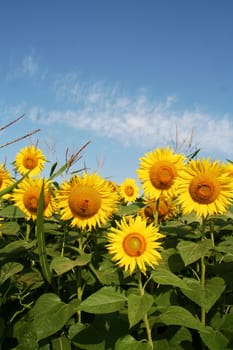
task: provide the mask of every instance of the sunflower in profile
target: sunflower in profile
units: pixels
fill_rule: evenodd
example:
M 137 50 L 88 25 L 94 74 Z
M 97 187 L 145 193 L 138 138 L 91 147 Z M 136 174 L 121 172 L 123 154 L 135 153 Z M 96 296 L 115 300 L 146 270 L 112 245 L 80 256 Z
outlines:
M 130 178 L 126 178 L 120 185 L 119 187 L 119 191 L 121 199 L 123 199 L 124 202 L 133 202 L 138 198 L 139 192 L 139 187 L 138 187 L 135 179 Z
M 147 225 L 147 221 L 138 216 L 134 217 L 123 217 L 122 222 L 116 222 L 116 228 L 112 227 L 107 236 L 108 240 L 107 248 L 109 253 L 113 255 L 112 260 L 117 263 L 119 267 L 123 268 L 131 274 L 132 274 L 137 266 L 143 274 L 146 274 L 146 265 L 147 265 L 153 268 L 158 264 L 161 256 L 158 250 L 162 243 L 157 241 L 164 236 L 158 232 L 158 228 L 153 224 Z
M 9 171 L 6 169 L 5 168 L 3 164 L 0 164 L 0 191 L 1 191 L 5 189 L 11 185 L 12 185 L 14 181 L 13 180 L 11 176 Z M 6 194 L 1 197 L 5 199 L 6 199 L 10 198 L 10 194 Z
M 176 183 L 176 179 L 178 174 L 180 170 L 183 166 L 185 157 L 181 154 L 174 154 L 170 147 L 166 147 L 164 150 L 159 148 L 149 152 L 143 157 L 140 158 L 139 168 L 137 172 L 138 177 L 142 183 L 145 195 L 157 199 L 159 198 L 161 194 L 166 194 L 172 197 L 175 193 Z
M 36 220 L 37 216 L 37 211 L 39 199 L 43 183 L 43 178 L 35 178 L 37 179 L 31 178 L 26 178 L 20 182 L 17 188 L 13 190 L 12 199 L 16 206 L 25 213 L 27 219 Z M 43 201 L 44 206 L 43 215 L 45 217 L 49 217 L 53 214 L 56 209 L 56 204 L 53 195 L 50 190 L 48 182 L 44 181 L 44 197 Z
M 207 215 L 222 214 L 226 211 L 228 205 L 232 203 L 233 197 L 233 178 L 227 170 L 226 165 L 217 161 L 210 161 L 210 159 L 201 158 L 203 159 L 190 160 L 185 169 L 180 172 L 177 182 L 178 187 L 177 191 L 178 197 L 177 199 L 184 214 L 188 214 L 194 211 L 198 217 L 207 217 Z
M 161 195 L 158 200 L 154 199 L 148 198 L 143 201 L 145 205 L 142 209 L 140 213 L 142 216 L 148 220 L 148 222 L 153 222 L 156 214 L 157 209 L 158 211 L 158 218 L 159 222 L 165 221 L 170 219 L 176 215 L 177 213 L 177 209 L 175 205 L 173 200 L 169 196 Z
M 39 175 L 42 170 L 43 170 L 46 159 L 45 155 L 43 154 L 41 150 L 37 148 L 33 145 L 32 145 L 21 149 L 19 153 L 16 155 L 14 163 L 16 170 L 22 175 L 26 174 L 31 169 L 30 176 Z
M 107 181 L 95 173 L 91 174 L 85 173 L 81 176 L 75 176 L 69 181 L 62 184 L 56 195 L 58 206 L 61 210 L 61 220 L 71 220 L 71 225 L 72 227 L 76 226 L 82 229 L 91 229 L 105 224 L 110 217 L 114 212 L 116 208 L 117 198 L 117 193 L 111 190 L 112 188 Z

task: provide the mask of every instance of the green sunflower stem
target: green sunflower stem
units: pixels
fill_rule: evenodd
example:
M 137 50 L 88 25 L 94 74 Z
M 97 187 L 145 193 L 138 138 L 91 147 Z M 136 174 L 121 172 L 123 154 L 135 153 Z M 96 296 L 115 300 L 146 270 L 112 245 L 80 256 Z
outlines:
M 81 270 L 82 269 L 78 268 L 77 273 L 77 297 L 78 301 L 82 301 L 83 290 L 82 285 L 82 281 Z M 78 310 L 77 313 L 78 319 L 78 323 L 81 324 L 82 322 L 81 314 L 81 310 Z
M 202 256 L 201 259 L 201 276 L 200 281 L 201 287 L 204 292 L 205 289 L 205 285 L 206 269 L 205 260 L 205 256 Z M 206 221 L 204 217 L 202 217 L 201 229 L 202 239 L 203 241 L 205 238 L 205 229 Z M 201 307 L 201 322 L 205 327 L 206 319 L 206 311 L 204 307 Z
M 159 197 L 156 201 L 156 208 L 154 218 L 154 222 L 156 226 L 158 225 L 159 221 L 159 209 L 160 199 Z
M 155 349 L 152 338 L 150 325 L 149 323 L 148 316 L 147 312 L 146 312 L 143 318 L 144 323 L 145 325 L 148 341 L 150 345 L 152 350 L 156 350 Z M 139 271 L 137 271 L 138 283 L 140 295 L 142 297 L 144 294 L 144 289 L 142 285 L 141 272 Z

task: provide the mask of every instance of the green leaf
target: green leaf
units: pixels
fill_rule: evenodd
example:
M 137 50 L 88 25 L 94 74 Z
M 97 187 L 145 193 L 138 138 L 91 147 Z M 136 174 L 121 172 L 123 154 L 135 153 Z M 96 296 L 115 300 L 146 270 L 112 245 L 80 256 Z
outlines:
M 9 221 L 11 222 L 6 222 L 1 225 L 1 230 L 4 235 L 16 235 L 20 230 L 20 225 L 15 221 Z
M 183 326 L 189 328 L 198 330 L 203 331 L 205 332 L 205 328 L 198 319 L 193 316 L 189 311 L 182 307 L 178 306 L 170 306 L 166 308 L 165 309 L 158 317 L 161 322 L 167 325 L 176 325 Z
M 125 205 L 121 205 L 118 207 L 118 211 L 117 214 L 121 216 L 126 215 L 132 215 L 137 214 L 140 209 L 141 209 L 142 205 L 138 205 L 134 203 L 134 204 Z
M 33 328 L 31 323 L 23 319 L 20 319 L 14 326 L 14 337 L 17 338 L 19 345 L 16 349 L 25 350 L 38 350 L 39 348 L 39 344 L 38 344 L 35 330 Z
M 183 294 L 198 305 L 204 308 L 205 308 L 206 312 L 210 312 L 209 311 L 219 298 L 225 289 L 225 283 L 223 279 L 219 277 L 214 277 L 205 281 L 205 286 L 204 291 L 202 288 L 199 281 L 198 281 L 194 279 L 186 278 L 184 279 L 186 283 L 190 288 L 191 289 L 187 290 L 182 289 Z
M 19 276 L 17 278 L 17 288 L 22 290 L 23 289 L 28 289 L 33 290 L 38 288 L 45 283 L 43 277 L 39 271 L 28 271 L 30 272 L 25 272 Z
M 0 250 L 0 259 L 9 258 L 9 255 L 14 255 L 14 257 L 23 253 L 27 250 L 33 248 L 31 247 L 35 246 L 35 242 L 34 241 L 30 242 L 28 242 L 24 240 L 18 240 L 10 243 L 1 249 Z
M 210 239 L 205 239 L 207 240 L 197 242 L 197 243 L 192 242 L 188 241 L 182 241 L 178 243 L 177 248 L 184 262 L 185 266 L 186 266 L 198 260 L 202 257 L 205 256 L 209 256 L 211 250 L 213 249 L 212 242 Z
M 228 339 L 220 332 L 211 328 L 212 327 L 208 327 L 208 329 L 209 333 L 205 333 L 201 332 L 200 333 L 201 338 L 205 345 L 207 346 L 209 350 L 224 350 L 226 347 L 228 343 Z
M 17 207 L 13 205 L 10 205 L 0 211 L 0 216 L 4 218 L 25 218 L 25 214 Z
M 75 300 L 67 304 L 61 301 L 59 297 L 55 294 L 51 293 L 46 293 L 41 296 L 36 302 L 29 314 L 34 320 L 30 323 L 33 330 L 36 334 L 38 341 L 54 334 L 63 328 L 66 324 L 72 315 L 77 311 L 78 307 L 78 302 L 79 301 Z
M 141 320 L 143 320 L 144 317 L 146 313 L 150 310 L 152 305 L 153 305 L 154 299 L 151 295 L 147 294 L 145 294 L 142 296 L 134 294 L 130 294 L 128 297 L 128 316 L 130 327 L 131 328 Z
M 185 282 L 185 281 L 174 274 L 170 271 L 164 268 L 159 267 L 152 271 L 151 275 L 154 281 L 159 284 L 162 285 L 170 285 L 184 289 L 190 289 Z
M 52 274 L 50 270 L 46 252 L 45 240 L 44 227 L 43 213 L 44 201 L 44 182 L 41 189 L 39 200 L 38 203 L 37 213 L 36 230 L 36 235 L 38 243 L 39 258 L 42 271 L 45 278 L 50 285 L 52 282 Z
M 151 345 L 146 341 L 138 341 L 134 339 L 131 335 L 126 335 L 118 340 L 115 345 L 114 350 L 151 350 Z
M 53 259 L 50 265 L 51 270 L 53 270 L 55 271 L 57 275 L 61 275 L 69 271 L 78 266 L 84 266 L 88 264 L 90 262 L 91 258 L 91 254 L 82 254 L 79 256 L 74 260 L 72 260 L 66 257 L 62 256 L 58 256 Z
M 23 270 L 23 268 L 24 268 L 22 264 L 14 262 L 9 262 L 5 264 L 1 267 L 0 274 L 0 285 L 4 283 L 5 281 L 13 276 Z
M 52 339 L 52 350 L 71 350 L 72 348 L 71 349 L 71 344 L 70 340 L 63 336 L 64 337 L 55 338 L 57 339 Z
M 192 341 L 192 335 L 190 331 L 185 327 L 180 327 L 178 330 L 172 337 L 169 341 L 169 346 L 170 344 L 171 348 L 175 348 L 176 346 L 181 344 L 183 342 L 190 343 L 191 345 Z
M 119 291 L 114 287 L 106 286 L 108 287 L 103 287 L 96 292 L 92 294 L 80 304 L 79 309 L 86 312 L 95 314 L 110 313 L 117 311 L 122 308 L 127 300 L 127 299 L 124 293 Z
M 81 324 L 75 323 L 77 324 L 72 325 L 69 330 L 69 337 L 71 340 L 72 344 L 76 345 L 79 349 L 92 350 L 105 350 L 106 348 L 105 339 L 105 335 L 97 329 L 92 325 L 87 325 Z

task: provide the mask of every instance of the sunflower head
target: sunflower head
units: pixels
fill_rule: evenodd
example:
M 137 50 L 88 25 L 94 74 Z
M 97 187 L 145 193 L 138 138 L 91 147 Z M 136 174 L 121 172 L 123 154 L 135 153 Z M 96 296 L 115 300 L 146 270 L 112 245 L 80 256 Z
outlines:
M 107 248 L 110 254 L 112 254 L 112 260 L 117 263 L 119 267 L 123 268 L 131 274 L 138 268 L 142 273 L 146 274 L 147 266 L 154 268 L 159 262 L 161 256 L 158 250 L 162 244 L 158 240 L 164 236 L 158 232 L 158 228 L 152 224 L 147 225 L 147 221 L 138 216 L 134 218 L 131 217 L 123 218 L 121 222 L 116 222 L 116 228 L 111 226 L 111 229 L 107 236 L 108 240 Z
M 161 195 L 158 200 L 154 199 L 148 198 L 143 201 L 145 205 L 141 212 L 142 217 L 145 217 L 148 221 L 149 222 L 153 222 L 156 214 L 157 209 L 158 211 L 158 218 L 159 222 L 162 222 L 170 219 L 176 215 L 177 214 L 177 210 L 172 199 L 169 196 Z
M 37 148 L 33 145 L 32 145 L 21 149 L 19 153 L 16 155 L 14 163 L 16 170 L 22 175 L 26 174 L 30 169 L 30 176 L 37 175 L 39 175 L 42 170 L 43 170 L 46 159 L 44 155 L 41 150 Z
M 171 195 L 171 196 L 175 194 L 176 183 L 176 179 L 178 174 L 184 163 L 185 157 L 181 154 L 174 154 L 170 147 L 166 147 L 164 150 L 159 148 L 147 153 L 144 157 L 140 158 L 139 168 L 137 171 L 138 177 L 142 183 L 145 195 L 150 197 L 159 198 L 162 193 L 165 194 Z
M 36 220 L 37 216 L 37 212 L 39 199 L 43 183 L 43 178 L 26 178 L 21 181 L 16 189 L 15 188 L 12 195 L 12 199 L 16 206 L 20 208 L 25 214 L 27 219 L 31 219 Z M 44 207 L 43 213 L 44 217 L 50 217 L 56 209 L 55 201 L 50 191 L 48 182 L 44 182 L 44 190 L 43 209 Z
M 71 226 L 76 226 L 82 229 L 91 229 L 106 223 L 115 210 L 118 196 L 116 192 L 112 191 L 112 188 L 107 181 L 96 174 L 97 173 L 92 174 L 84 173 L 84 176 L 75 176 L 69 181 L 62 184 L 60 189 L 56 195 L 58 206 L 61 210 L 61 220 L 71 220 Z
M 139 187 L 138 187 L 135 179 L 130 178 L 126 178 L 121 184 L 119 188 L 119 191 L 121 199 L 123 199 L 124 202 L 133 202 L 138 198 L 139 192 Z
M 13 184 L 14 181 L 13 180 L 11 176 L 9 171 L 6 169 L 5 168 L 3 164 L 0 164 L 0 191 L 3 190 Z M 2 198 L 7 199 L 9 199 L 11 195 L 7 193 L 8 194 L 3 195 Z
M 207 215 L 222 214 L 226 211 L 228 205 L 232 203 L 233 197 L 233 178 L 227 169 L 226 164 L 221 164 L 217 161 L 210 161 L 210 159 L 201 158 L 203 159 L 191 160 L 180 173 L 177 182 L 178 203 L 179 203 L 184 214 L 188 214 L 194 211 L 198 217 L 206 217 Z

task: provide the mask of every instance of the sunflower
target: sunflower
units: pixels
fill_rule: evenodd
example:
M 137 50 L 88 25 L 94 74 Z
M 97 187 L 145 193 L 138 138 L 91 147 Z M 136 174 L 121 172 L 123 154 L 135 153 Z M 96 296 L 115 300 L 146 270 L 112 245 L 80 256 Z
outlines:
M 69 181 L 62 184 L 56 195 L 59 209 L 61 209 L 61 220 L 71 220 L 71 227 L 76 226 L 82 229 L 86 228 L 90 230 L 98 226 L 104 225 L 115 210 L 117 199 L 117 192 L 114 192 L 108 182 L 95 173 L 91 174 L 85 172 L 83 176 L 75 176 Z
M 178 197 L 178 201 L 184 214 L 188 214 L 194 211 L 198 217 L 207 217 L 207 215 L 222 214 L 226 211 L 228 205 L 232 203 L 233 197 L 233 182 L 232 175 L 227 170 L 226 165 L 217 161 L 210 161 L 210 159 L 201 158 L 203 159 L 190 160 L 185 169 L 180 172 L 177 182 L 178 187 L 177 191 Z
M 37 175 L 43 170 L 45 161 L 46 161 L 45 155 L 43 154 L 41 150 L 32 145 L 21 149 L 19 153 L 16 155 L 14 163 L 16 170 L 22 175 L 26 174 L 31 169 L 30 176 Z
M 229 173 L 232 178 L 233 178 L 233 163 L 232 162 L 228 162 L 226 165 L 226 172 Z
M 138 198 L 139 192 L 139 188 L 136 183 L 136 180 L 131 178 L 126 178 L 120 185 L 119 190 L 120 196 L 124 201 L 125 202 L 133 202 Z
M 123 217 L 122 222 L 116 222 L 116 228 L 112 227 L 107 236 L 109 242 L 107 245 L 108 252 L 113 255 L 112 260 L 118 264 L 120 268 L 124 267 L 125 271 L 129 271 L 131 275 L 137 267 L 138 267 L 142 273 L 146 274 L 146 264 L 153 268 L 156 266 L 161 258 L 161 256 L 157 249 L 162 243 L 157 241 L 164 236 L 158 232 L 158 228 L 153 224 L 147 225 L 147 221 L 138 216 L 134 217 Z
M 12 199 L 16 206 L 25 213 L 26 217 L 28 220 L 31 218 L 36 221 L 37 215 L 37 211 L 40 194 L 42 187 L 44 181 L 44 204 L 43 217 L 51 217 L 56 208 L 55 200 L 49 188 L 49 183 L 45 181 L 41 178 L 34 179 L 30 177 L 31 178 L 26 178 L 20 182 L 17 188 L 13 190 Z
M 166 147 L 165 149 L 156 149 L 145 154 L 145 156 L 140 158 L 139 168 L 137 172 L 138 177 L 142 183 L 145 195 L 157 199 L 159 198 L 161 194 L 166 194 L 172 197 L 175 193 L 177 175 L 184 164 L 185 157 L 181 154 L 174 154 L 170 147 Z
M 13 184 L 13 180 L 11 176 L 9 171 L 6 169 L 5 168 L 3 164 L 0 164 L 0 191 L 3 190 L 9 186 Z M 6 199 L 10 198 L 10 194 L 6 194 L 1 197 L 5 199 Z
M 153 222 L 156 214 L 157 206 L 158 204 L 158 218 L 159 222 L 168 220 L 173 217 L 177 214 L 177 209 L 175 205 L 173 200 L 169 196 L 161 195 L 158 200 L 154 199 L 148 198 L 144 200 L 144 204 L 145 204 L 144 208 L 141 210 L 140 214 L 150 222 Z

